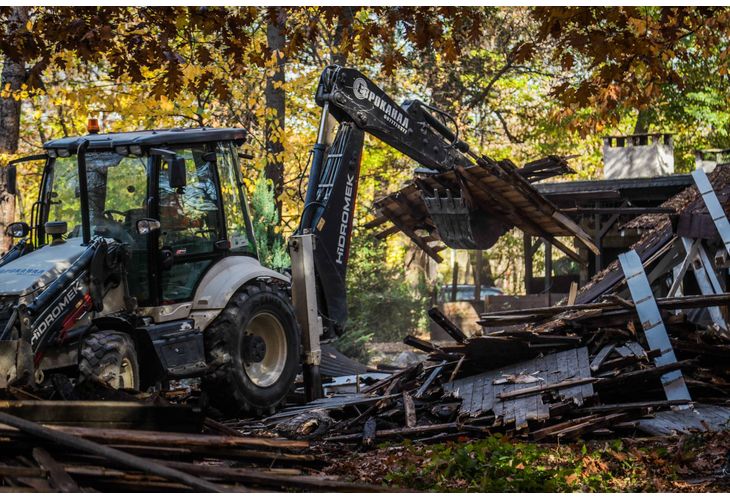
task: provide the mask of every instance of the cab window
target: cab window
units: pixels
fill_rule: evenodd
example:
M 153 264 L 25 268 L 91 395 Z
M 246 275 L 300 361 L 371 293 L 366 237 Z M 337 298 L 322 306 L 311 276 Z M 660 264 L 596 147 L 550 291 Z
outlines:
M 219 202 L 215 179 L 215 169 L 213 163 L 204 160 L 205 150 L 201 148 L 178 150 L 177 154 L 186 160 L 186 186 L 179 188 L 171 188 L 169 182 L 169 169 L 166 162 L 162 162 L 160 170 L 159 193 L 159 210 L 161 227 L 160 238 L 160 247 L 170 247 L 176 257 L 208 253 L 214 251 L 214 243 L 221 238 L 221 234 L 218 208 Z
M 232 143 L 221 143 L 217 145 L 216 154 L 221 186 L 221 193 L 226 224 L 226 231 L 231 251 L 255 254 L 255 248 L 252 227 L 251 229 L 243 186 L 240 177 L 238 157 L 236 150 Z
M 162 272 L 162 303 L 173 303 L 192 299 L 197 285 L 205 272 L 212 263 L 215 242 L 221 240 L 223 234 L 219 212 L 219 198 L 215 176 L 215 163 L 205 159 L 207 150 L 202 146 L 198 148 L 182 149 L 175 152 L 186 160 L 186 185 L 181 188 L 171 188 L 169 181 L 169 168 L 165 162 L 161 162 L 159 184 L 159 218 L 161 225 L 159 236 L 159 247 L 168 249 L 172 252 L 174 259 L 172 268 Z

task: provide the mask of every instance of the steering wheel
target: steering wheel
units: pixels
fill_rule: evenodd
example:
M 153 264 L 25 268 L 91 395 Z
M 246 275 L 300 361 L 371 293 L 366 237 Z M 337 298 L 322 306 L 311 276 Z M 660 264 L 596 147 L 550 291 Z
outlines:
M 127 215 L 126 213 L 116 210 L 105 210 L 102 214 L 102 219 L 97 220 L 94 231 L 95 233 L 108 238 L 112 238 L 124 243 L 132 245 L 135 241 L 124 226 L 124 223 L 117 220 L 113 217 L 115 215 L 120 216 L 126 219 Z
M 199 236 L 206 239 L 211 239 L 211 236 L 205 236 L 208 235 L 214 235 L 217 233 L 217 229 L 199 229 L 194 231 L 194 236 Z
M 115 222 L 119 223 L 123 223 L 126 219 L 127 215 L 126 213 L 121 211 L 111 209 L 109 210 L 105 210 L 102 214 L 105 219 Z M 118 221 L 114 219 L 113 215 L 117 215 L 122 217 L 122 221 Z

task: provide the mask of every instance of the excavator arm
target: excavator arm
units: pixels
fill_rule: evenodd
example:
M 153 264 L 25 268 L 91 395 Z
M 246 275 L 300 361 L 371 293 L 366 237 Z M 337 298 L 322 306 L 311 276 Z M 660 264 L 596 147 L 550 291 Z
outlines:
M 347 317 L 346 285 L 345 280 L 351 240 L 354 210 L 358 189 L 360 166 L 365 134 L 371 134 L 429 169 L 439 172 L 473 163 L 464 155 L 470 153 L 469 148 L 443 123 L 449 116 L 417 100 L 407 101 L 400 107 L 386 93 L 357 70 L 330 65 L 323 72 L 316 91 L 316 102 L 323 108 L 317 142 L 314 147 L 308 187 L 298 234 L 312 233 L 317 237 L 313 257 L 316 274 L 318 307 L 327 334 L 342 334 Z M 334 139 L 328 142 L 330 115 L 339 123 Z

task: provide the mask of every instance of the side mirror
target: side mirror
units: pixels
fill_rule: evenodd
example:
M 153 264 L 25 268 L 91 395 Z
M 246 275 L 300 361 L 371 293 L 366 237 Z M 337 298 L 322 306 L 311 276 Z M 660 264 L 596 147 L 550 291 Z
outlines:
M 169 184 L 171 188 L 181 188 L 186 186 L 186 164 L 185 159 L 176 155 L 172 159 L 168 160 L 169 170 Z
M 152 155 L 161 156 L 168 165 L 169 169 L 169 186 L 174 189 L 181 188 L 186 186 L 186 163 L 184 158 L 177 155 L 175 151 L 157 148 L 152 148 L 148 151 Z
M 17 195 L 17 167 L 14 165 L 8 165 L 6 173 L 6 179 L 7 183 L 6 190 L 9 194 L 13 195 Z
M 6 235 L 7 235 L 13 238 L 22 238 L 27 236 L 30 232 L 30 227 L 27 223 L 23 222 L 15 222 L 8 225 L 6 229 Z
M 160 221 L 150 218 L 143 218 L 136 221 L 136 229 L 138 234 L 142 235 L 146 235 L 151 233 L 160 229 L 161 226 Z

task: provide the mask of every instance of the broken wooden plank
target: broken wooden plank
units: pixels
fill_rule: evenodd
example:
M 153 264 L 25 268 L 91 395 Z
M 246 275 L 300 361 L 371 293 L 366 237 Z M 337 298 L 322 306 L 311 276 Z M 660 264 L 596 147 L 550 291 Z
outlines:
M 148 445 L 152 443 L 159 446 L 171 446 L 192 447 L 201 446 L 239 448 L 239 447 L 280 449 L 291 450 L 305 450 L 311 445 L 306 441 L 262 438 L 245 436 L 222 436 L 144 431 L 121 429 L 107 429 L 53 426 L 48 425 L 41 428 L 54 432 L 61 432 L 67 436 L 90 439 L 99 442 L 110 444 L 129 444 Z M 8 415 L 0 412 L 0 415 Z M 0 432 L 3 432 L 2 426 Z M 1 419 L 0 423 L 4 423 Z
M 577 408 L 573 410 L 574 413 L 579 414 L 589 414 L 630 410 L 640 410 L 690 404 L 692 400 L 675 400 L 671 401 L 663 400 L 658 400 L 656 401 L 647 401 L 627 403 L 606 404 L 582 408 Z
M 416 411 L 414 401 L 412 396 L 407 393 L 403 393 L 403 401 L 405 417 L 405 426 L 408 428 L 412 428 L 416 426 Z
M 204 417 L 200 409 L 187 405 L 163 405 L 146 402 L 126 401 L 63 401 L 29 400 L 13 401 L 5 400 L 0 402 L 0 411 L 41 424 L 106 428 L 129 428 L 152 431 L 197 432 L 201 430 Z
M 598 378 L 594 383 L 595 386 L 600 387 L 606 386 L 619 385 L 631 380 L 654 376 L 659 376 L 665 373 L 670 372 L 675 369 L 682 368 L 692 365 L 694 360 L 685 360 L 660 366 L 637 370 L 630 372 L 620 374 L 612 377 L 602 378 Z
M 42 468 L 48 472 L 50 483 L 61 492 L 79 493 L 81 490 L 78 485 L 65 470 L 63 466 L 56 461 L 44 448 L 34 448 L 32 453 L 35 460 Z
M 443 370 L 446 363 L 445 361 L 439 365 L 434 368 L 426 380 L 414 395 L 414 399 L 420 399 L 426 392 L 429 388 L 433 382 L 440 374 Z
M 625 419 L 628 418 L 628 414 L 624 413 L 613 413 L 608 415 L 602 416 L 596 419 L 588 421 L 564 428 L 556 433 L 552 434 L 552 436 L 558 439 L 572 439 L 600 426 L 606 426 Z
M 601 310 L 628 310 L 633 308 L 621 303 L 613 301 L 570 305 L 559 305 L 544 307 L 514 310 L 506 310 L 480 314 L 481 321 L 488 322 L 492 320 L 506 320 L 512 317 L 519 319 L 552 316 L 562 313 L 578 311 Z M 730 301 L 730 293 L 709 295 L 696 295 L 677 297 L 656 298 L 657 305 L 662 309 L 694 309 L 703 307 L 727 305 Z
M 438 346 L 430 342 L 423 340 L 411 335 L 407 335 L 403 340 L 403 343 L 410 346 L 428 353 L 437 352 L 443 352 Z
M 539 441 L 548 437 L 559 431 L 584 422 L 595 421 L 596 417 L 591 415 L 565 421 L 543 427 L 532 432 L 530 435 L 534 440 Z
M 0 423 L 20 430 L 25 433 L 38 438 L 63 445 L 69 448 L 97 455 L 104 459 L 124 466 L 143 471 L 184 484 L 198 491 L 209 492 L 219 492 L 223 490 L 218 486 L 209 482 L 170 468 L 152 463 L 139 457 L 61 431 L 40 425 L 0 411 Z
M 575 304 L 575 300 L 577 296 L 578 287 L 578 283 L 574 281 L 572 281 L 570 287 L 569 292 L 567 300 L 567 305 L 571 306 Z
M 462 355 L 459 359 L 456 365 L 449 378 L 449 382 L 453 381 L 459 373 L 461 367 L 466 357 L 465 355 Z
M 583 378 L 563 381 L 553 384 L 540 385 L 508 392 L 504 392 L 497 394 L 497 397 L 503 400 L 512 399 L 562 388 L 575 387 L 573 386 L 588 384 L 601 380 L 593 377 Z
M 204 426 L 219 433 L 223 435 L 232 436 L 242 436 L 241 433 L 207 416 L 204 421 Z
M 362 445 L 366 448 L 370 448 L 374 443 L 376 433 L 377 429 L 376 419 L 373 417 L 369 417 L 365 422 L 363 427 L 362 438 Z
M 432 321 L 433 321 L 438 325 L 450 336 L 459 343 L 467 342 L 468 338 L 461 329 L 458 328 L 450 319 L 445 316 L 441 310 L 436 307 L 433 307 L 428 310 L 428 315 Z
M 603 363 L 613 350 L 616 344 L 612 343 L 603 347 L 596 355 L 591 362 L 590 366 L 590 370 L 595 373 L 599 371 Z
M 0 465 L 0 477 L 37 477 L 46 478 L 49 474 L 41 468 L 31 467 Z
M 455 422 L 450 423 L 436 424 L 420 426 L 409 428 L 389 429 L 376 431 L 375 436 L 377 438 L 408 437 L 429 434 L 436 432 L 451 431 L 457 430 L 461 427 Z M 344 435 L 332 436 L 325 438 L 324 441 L 338 442 L 357 441 L 362 438 L 363 433 L 353 433 Z
M 371 229 L 381 225 L 389 220 L 389 218 L 385 216 L 381 215 L 377 217 L 366 222 L 365 221 L 364 228 L 369 229 Z
M 377 233 L 375 236 L 376 239 L 382 239 L 386 238 L 391 235 L 399 232 L 401 230 L 397 227 L 395 226 L 391 226 Z

